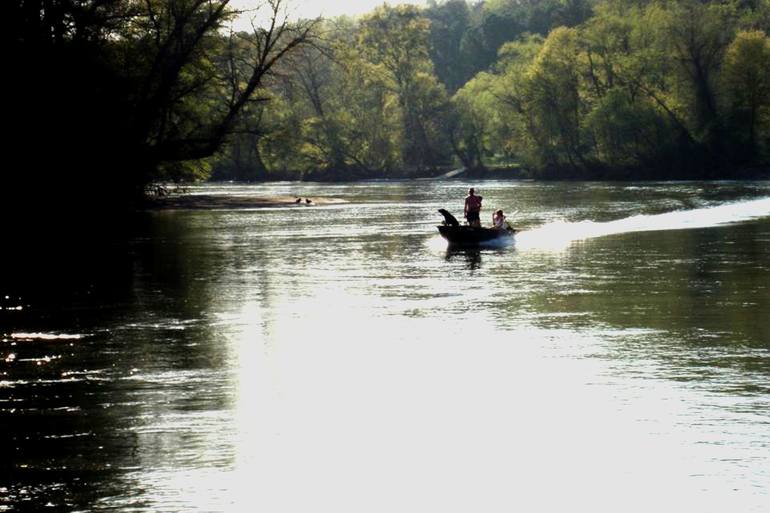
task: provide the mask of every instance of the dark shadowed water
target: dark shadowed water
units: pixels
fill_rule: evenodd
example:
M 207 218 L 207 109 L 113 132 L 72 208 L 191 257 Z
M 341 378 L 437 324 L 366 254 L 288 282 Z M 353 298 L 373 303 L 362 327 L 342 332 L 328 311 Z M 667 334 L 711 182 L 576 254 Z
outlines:
M 770 501 L 770 182 L 627 184 L 426 181 L 329 185 L 295 184 L 203 187 L 191 192 L 252 196 L 285 195 L 340 198 L 345 203 L 246 210 L 154 212 L 143 216 L 129 240 L 92 247 L 75 244 L 50 249 L 52 254 L 4 267 L 0 289 L 0 511 L 391 512 L 630 511 L 766 512 Z M 450 251 L 436 233 L 440 206 L 459 214 L 469 184 L 484 197 L 483 222 L 489 223 L 493 207 L 505 208 L 522 230 L 514 246 Z

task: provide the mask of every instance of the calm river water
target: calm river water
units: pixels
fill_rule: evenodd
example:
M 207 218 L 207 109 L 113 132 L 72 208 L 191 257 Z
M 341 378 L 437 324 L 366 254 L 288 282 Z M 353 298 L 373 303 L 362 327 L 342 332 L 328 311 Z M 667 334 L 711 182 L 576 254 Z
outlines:
M 631 184 L 427 181 L 328 185 L 297 183 L 193 188 L 191 192 L 247 196 L 286 195 L 339 198 L 345 203 L 248 210 L 168 211 L 145 214 L 127 241 L 94 247 L 51 247 L 51 258 L 8 269 L 0 300 L 0 511 L 295 512 L 536 512 L 767 511 L 770 504 L 770 182 Z M 513 247 L 453 251 L 436 234 L 440 206 L 461 215 L 464 192 L 473 184 L 484 198 L 483 222 L 489 223 L 493 207 L 505 208 L 522 231 Z

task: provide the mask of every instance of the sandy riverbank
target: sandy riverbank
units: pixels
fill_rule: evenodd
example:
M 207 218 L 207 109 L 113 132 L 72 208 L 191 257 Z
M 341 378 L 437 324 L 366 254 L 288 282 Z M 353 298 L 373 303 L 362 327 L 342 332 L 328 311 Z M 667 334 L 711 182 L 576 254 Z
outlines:
M 153 198 L 149 205 L 151 209 L 185 209 L 200 210 L 223 209 L 244 209 L 278 207 L 282 206 L 304 208 L 315 206 L 346 203 L 344 199 L 328 197 L 303 197 L 299 198 L 295 196 L 240 196 L 205 194 L 174 194 L 165 197 Z

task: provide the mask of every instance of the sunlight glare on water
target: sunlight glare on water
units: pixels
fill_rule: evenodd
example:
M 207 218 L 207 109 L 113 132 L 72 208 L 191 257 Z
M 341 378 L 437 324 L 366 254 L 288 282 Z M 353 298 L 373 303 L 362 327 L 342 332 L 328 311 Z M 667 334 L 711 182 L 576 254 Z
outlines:
M 254 344 L 248 329 L 233 341 L 241 358 L 235 425 L 238 450 L 234 467 L 225 473 L 197 472 L 148 473 L 142 485 L 149 493 L 155 486 L 162 503 L 178 493 L 201 511 L 215 510 L 292 512 L 318 508 L 337 511 L 469 511 L 508 511 L 512 505 L 530 511 L 563 511 L 591 507 L 593 511 L 643 511 L 677 508 L 717 511 L 734 501 L 716 465 L 690 445 L 691 428 L 677 424 L 677 418 L 688 414 L 689 393 L 658 381 L 625 390 L 631 395 L 615 396 L 607 385 L 617 385 L 599 363 L 580 354 L 597 349 L 598 341 L 568 332 L 528 329 L 500 334 L 491 323 L 468 325 L 437 320 L 427 324 L 411 319 L 374 319 L 353 326 L 342 319 L 319 314 L 312 324 L 329 322 L 336 326 L 335 336 L 320 342 L 288 322 L 275 327 L 274 336 L 288 342 L 275 349 Z M 553 359 L 553 349 L 564 343 L 572 350 Z M 455 333 L 451 338 L 437 339 L 436 333 Z M 638 483 L 655 492 L 643 494 Z M 468 351 L 466 340 L 473 340 L 473 351 Z M 726 450 L 722 457 L 737 456 Z

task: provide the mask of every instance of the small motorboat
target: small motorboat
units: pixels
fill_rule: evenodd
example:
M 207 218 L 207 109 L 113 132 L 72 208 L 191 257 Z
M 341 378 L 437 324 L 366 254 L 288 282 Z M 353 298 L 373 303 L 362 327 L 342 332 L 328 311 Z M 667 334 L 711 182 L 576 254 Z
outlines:
M 448 241 L 450 245 L 461 246 L 470 246 L 508 244 L 514 242 L 516 230 L 511 228 L 507 229 L 501 229 L 481 227 L 475 227 L 467 225 L 461 225 L 453 215 L 444 209 L 439 209 L 439 211 L 444 217 L 444 221 L 442 225 L 437 226 L 438 230 L 442 237 Z

